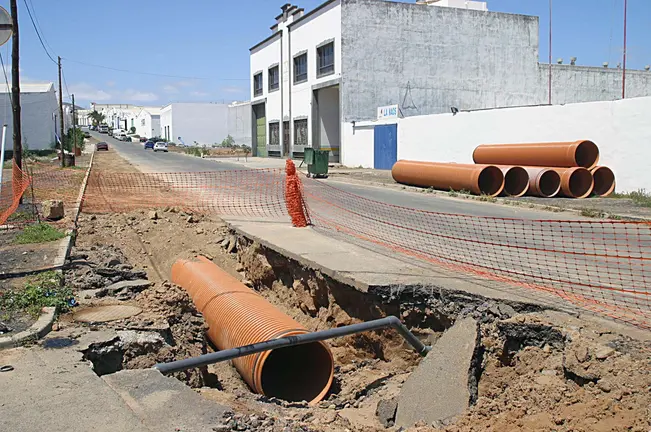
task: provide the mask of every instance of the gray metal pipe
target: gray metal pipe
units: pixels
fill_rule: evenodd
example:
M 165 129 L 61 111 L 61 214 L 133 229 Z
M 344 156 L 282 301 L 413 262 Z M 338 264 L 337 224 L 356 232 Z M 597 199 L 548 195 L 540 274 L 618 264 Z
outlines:
M 412 333 L 406 327 L 396 316 L 391 316 L 381 319 L 310 333 L 270 340 L 253 344 L 207 354 L 196 357 L 165 363 L 156 364 L 154 368 L 165 374 L 173 373 L 233 359 L 244 356 L 280 348 L 316 342 L 338 337 L 346 336 L 358 333 L 390 327 L 396 330 L 414 349 L 420 356 L 425 356 L 431 347 L 425 345 Z

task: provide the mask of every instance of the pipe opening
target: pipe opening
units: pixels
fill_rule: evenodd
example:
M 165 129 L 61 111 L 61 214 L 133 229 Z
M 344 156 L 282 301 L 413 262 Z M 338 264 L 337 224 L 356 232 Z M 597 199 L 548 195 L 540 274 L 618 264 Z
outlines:
M 524 195 L 527 191 L 529 187 L 529 176 L 527 171 L 521 167 L 512 167 L 504 174 L 504 193 L 509 196 L 518 197 Z
M 593 175 L 594 183 L 593 193 L 598 196 L 607 196 L 613 193 L 615 188 L 615 177 L 613 171 L 606 167 L 598 167 L 593 171 Z
M 542 173 L 539 177 L 538 184 L 538 188 L 541 196 L 548 198 L 553 197 L 559 193 L 561 186 L 561 179 L 560 175 L 556 171 L 549 170 Z
M 500 194 L 504 187 L 504 176 L 501 170 L 494 166 L 488 166 L 481 170 L 478 180 L 478 187 L 481 193 L 490 196 L 496 196 Z
M 583 198 L 587 196 L 592 192 L 593 186 L 593 179 L 592 175 L 588 170 L 584 169 L 575 169 L 571 174 L 569 180 L 569 190 L 572 196 L 578 198 Z
M 273 350 L 266 359 L 262 367 L 261 380 L 261 389 L 266 397 L 274 397 L 291 402 L 304 401 L 316 403 L 324 397 L 329 389 L 333 378 L 333 359 L 328 349 L 320 342 L 288 347 Z
M 597 146 L 591 141 L 586 140 L 581 142 L 577 147 L 575 153 L 575 161 L 578 167 L 583 167 L 589 169 L 595 166 L 599 159 L 599 151 Z

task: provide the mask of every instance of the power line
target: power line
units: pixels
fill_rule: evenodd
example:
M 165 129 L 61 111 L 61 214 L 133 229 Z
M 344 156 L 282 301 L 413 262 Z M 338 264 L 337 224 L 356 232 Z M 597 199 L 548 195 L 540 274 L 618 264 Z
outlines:
M 192 80 L 203 80 L 226 81 L 247 81 L 250 79 L 238 78 L 215 78 L 197 77 L 183 76 L 163 74 L 154 73 L 150 72 L 138 71 L 123 69 L 89 63 L 71 59 L 69 58 L 63 58 L 63 60 L 87 66 L 121 72 L 128 73 L 152 76 Z
M 28 5 L 26 0 L 23 0 L 24 3 L 26 7 L 31 21 L 42 47 L 47 55 L 53 63 L 58 64 L 56 60 L 52 57 L 46 47 L 32 15 L 31 11 Z
M 51 52 L 56 52 L 48 42 L 47 38 L 45 36 L 44 32 L 42 31 L 42 27 L 38 18 L 38 14 L 37 14 L 35 6 L 33 4 L 32 0 L 28 0 L 31 7 L 32 12 L 38 28 L 41 29 L 41 33 L 43 34 L 43 39 L 45 43 Z
M 64 82 L 65 89 L 69 99 L 70 97 L 71 99 L 70 91 L 69 93 L 67 82 L 66 80 L 64 71 L 62 69 L 63 84 Z
M 7 87 L 7 94 L 11 103 L 12 109 L 13 111 L 13 98 L 11 97 L 12 93 L 12 89 L 9 85 L 6 68 L 5 67 L 4 62 L 1 51 L 0 54 L 0 64 L 2 68 L 5 80 Z M 2 169 L 1 166 L 0 169 Z M 6 113 L 5 116 L 6 118 Z

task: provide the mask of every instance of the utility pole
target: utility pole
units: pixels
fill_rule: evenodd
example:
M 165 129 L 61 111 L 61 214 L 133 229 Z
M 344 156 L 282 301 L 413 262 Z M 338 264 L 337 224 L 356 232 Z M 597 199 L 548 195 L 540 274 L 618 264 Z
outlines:
M 73 150 L 74 152 L 75 157 L 77 153 L 77 135 L 76 126 L 75 107 L 75 103 L 74 94 L 71 95 L 72 103 L 72 124 L 74 148 Z
M 19 34 L 17 8 L 17 0 L 11 0 L 10 5 L 12 20 L 12 29 L 13 33 L 12 42 L 12 84 L 11 95 L 13 103 L 12 105 L 13 125 L 13 156 L 15 164 L 18 168 L 22 169 L 22 144 L 21 121 L 20 90 L 19 61 Z M 14 178 L 17 178 L 16 173 L 14 173 Z M 19 187 L 15 183 L 13 187 Z
M 65 167 L 64 139 L 64 124 L 63 109 L 62 86 L 62 75 L 61 58 L 59 55 L 58 60 L 58 67 L 59 89 L 59 106 L 60 128 L 60 138 L 61 160 L 61 166 Z
M 549 0 L 549 70 L 548 75 L 549 73 L 548 82 L 548 104 L 551 105 L 552 103 L 552 0 Z
M 623 62 L 622 85 L 622 99 L 626 98 L 625 97 L 625 91 L 626 69 L 626 54 L 627 48 L 627 0 L 624 0 L 624 27 L 623 50 Z

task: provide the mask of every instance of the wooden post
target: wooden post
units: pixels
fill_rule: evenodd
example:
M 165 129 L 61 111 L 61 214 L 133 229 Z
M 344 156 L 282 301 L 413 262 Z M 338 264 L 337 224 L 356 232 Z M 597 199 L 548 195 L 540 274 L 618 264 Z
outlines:
M 13 125 L 13 146 L 14 170 L 18 169 L 22 169 L 22 150 L 21 116 L 20 93 L 19 56 L 19 35 L 17 1 L 11 0 L 10 5 L 12 20 L 12 29 L 13 33 L 12 44 L 12 86 L 11 90 Z M 21 179 L 18 172 L 14 171 L 13 179 Z M 13 188 L 14 192 L 19 189 L 21 185 L 13 183 Z
M 59 105 L 60 127 L 60 138 L 61 160 L 61 166 L 65 167 L 64 137 L 64 122 L 63 109 L 62 86 L 62 77 L 61 58 L 59 55 L 58 60 L 58 67 L 59 89 Z

